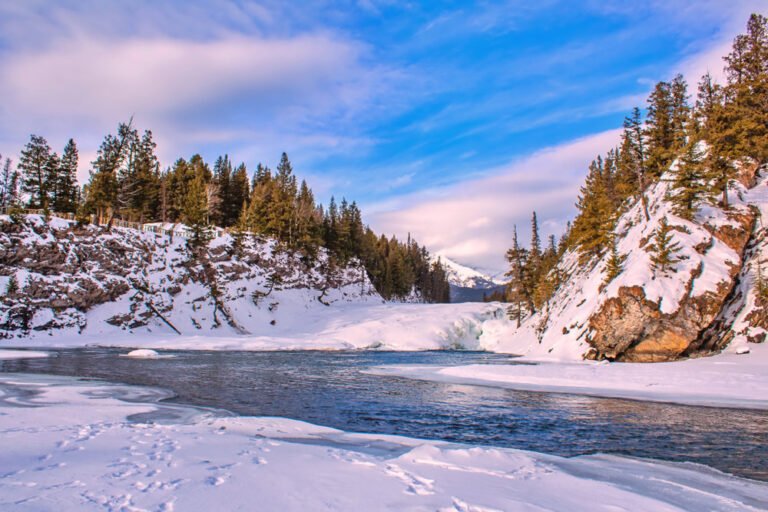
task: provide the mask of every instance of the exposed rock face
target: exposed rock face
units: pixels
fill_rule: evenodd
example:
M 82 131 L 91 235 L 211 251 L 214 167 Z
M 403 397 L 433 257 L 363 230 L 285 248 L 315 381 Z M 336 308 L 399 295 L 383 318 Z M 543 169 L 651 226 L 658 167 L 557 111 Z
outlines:
M 715 321 L 735 287 L 741 266 L 734 264 L 715 290 L 693 297 L 691 292 L 697 279 L 701 278 L 706 269 L 702 263 L 687 279 L 683 275 L 679 275 L 679 287 L 685 287 L 686 293 L 673 313 L 662 313 L 660 302 L 647 300 L 644 288 L 640 286 L 620 287 L 617 296 L 607 299 L 599 310 L 589 318 L 590 333 L 586 339 L 592 348 L 586 355 L 587 358 L 639 362 L 667 361 L 691 354 L 701 347 L 701 340 L 707 330 Z M 739 254 L 743 262 L 743 254 L 752 233 L 756 215 L 752 208 L 728 214 L 733 223 L 717 229 L 705 226 L 713 235 Z M 704 254 L 712 246 L 711 241 L 704 250 Z
M 247 239 L 237 255 L 228 236 L 219 237 L 195 260 L 191 259 L 184 239 L 173 240 L 165 235 L 118 228 L 109 231 L 97 226 L 82 227 L 60 219 L 45 220 L 38 216 L 28 216 L 23 222 L 15 223 L 6 218 L 0 220 L 0 302 L 0 337 L 27 336 L 35 332 L 71 329 L 77 332 L 106 325 L 128 330 L 141 328 L 183 331 L 228 328 L 235 333 L 249 333 L 243 324 L 274 325 L 279 318 L 277 311 L 280 301 L 287 297 L 293 302 L 314 302 L 321 305 L 343 300 L 381 300 L 360 266 L 339 267 L 330 265 L 323 252 L 315 262 L 305 262 L 299 254 L 281 249 L 271 240 Z M 16 283 L 16 291 L 8 286 L 12 276 Z

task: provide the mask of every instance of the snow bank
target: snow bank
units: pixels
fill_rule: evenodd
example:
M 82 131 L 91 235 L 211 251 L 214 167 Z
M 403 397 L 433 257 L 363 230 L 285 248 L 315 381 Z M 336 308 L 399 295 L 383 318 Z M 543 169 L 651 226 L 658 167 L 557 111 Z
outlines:
M 728 353 L 714 357 L 672 362 L 647 364 L 594 362 L 564 363 L 545 361 L 533 364 L 489 365 L 472 365 L 449 367 L 427 366 L 389 366 L 372 369 L 371 373 L 445 382 L 483 385 L 522 390 L 554 392 L 710 406 L 768 409 L 768 345 L 753 345 L 751 352 L 746 354 Z
M 156 359 L 160 357 L 159 353 L 154 350 L 148 349 L 138 349 L 130 351 L 126 354 L 120 355 L 124 357 L 146 359 Z
M 466 446 L 387 436 L 354 434 L 279 418 L 214 418 L 198 415 L 188 423 L 126 422 L 127 415 L 145 414 L 168 405 L 125 402 L 117 397 L 128 394 L 151 396 L 151 390 L 77 382 L 71 379 L 6 374 L 0 377 L 3 389 L 27 389 L 14 400 L 33 407 L 14 407 L 12 414 L 0 414 L 0 465 L 0 508 L 19 510 L 218 510 L 424 510 L 458 511 L 525 510 L 575 511 L 640 510 L 668 511 L 717 509 L 727 511 L 755 510 L 768 507 L 768 485 L 726 475 L 701 466 L 656 462 L 597 455 L 570 459 L 516 450 Z M 0 411 L 8 405 L 0 400 Z
M 224 335 L 217 332 L 182 336 L 167 333 L 115 331 L 79 334 L 64 332 L 50 336 L 21 340 L 9 340 L 5 343 L 20 346 L 56 347 L 99 346 L 150 349 L 201 350 L 341 350 L 367 349 L 394 350 L 487 349 L 488 339 L 485 330 L 487 324 L 509 323 L 503 305 L 478 303 L 454 304 L 339 304 L 332 307 L 309 307 L 298 295 L 292 303 L 284 297 L 281 305 L 283 320 L 272 325 L 265 321 L 257 330 L 255 325 L 250 326 L 258 335 Z
M 39 358 L 48 357 L 49 355 L 48 353 L 39 351 L 23 350 L 14 350 L 0 349 L 0 360 L 9 359 Z

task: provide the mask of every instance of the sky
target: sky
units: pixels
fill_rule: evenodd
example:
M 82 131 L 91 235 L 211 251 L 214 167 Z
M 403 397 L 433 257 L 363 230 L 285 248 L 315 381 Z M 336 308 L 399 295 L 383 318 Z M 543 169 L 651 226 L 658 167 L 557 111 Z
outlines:
M 80 180 L 85 182 L 101 139 L 132 116 L 137 129 L 152 129 L 164 167 L 199 152 L 209 163 L 223 153 L 253 170 L 259 161 L 274 168 L 283 150 L 288 153 L 298 177 L 306 179 L 320 201 L 342 197 L 359 202 L 366 221 L 378 232 L 414 237 L 432 252 L 493 273 L 504 270 L 503 256 L 516 224 L 523 240 L 528 238 L 531 212 L 536 211 L 544 235 L 560 234 L 574 214 L 578 190 L 591 160 L 617 143 L 624 115 L 634 106 L 643 107 L 653 84 L 683 72 L 694 91 L 696 81 L 706 71 L 722 77 L 722 59 L 735 35 L 743 31 L 750 12 L 768 12 L 764 0 L 669 0 L 663 1 L 579 0 L 414 2 L 391 0 L 326 1 L 146 0 L 119 1 L 89 0 L 0 0 L 0 154 L 15 159 L 31 133 L 43 135 L 59 153 L 71 136 L 77 142 L 81 155 Z

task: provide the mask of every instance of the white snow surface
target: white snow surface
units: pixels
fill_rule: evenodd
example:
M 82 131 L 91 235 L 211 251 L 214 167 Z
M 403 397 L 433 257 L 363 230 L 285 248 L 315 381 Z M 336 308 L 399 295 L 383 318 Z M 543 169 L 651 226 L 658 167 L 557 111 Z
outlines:
M 16 350 L 0 349 L 0 360 L 14 359 L 35 358 L 42 358 L 47 357 L 50 355 L 46 352 L 26 350 Z
M 381 375 L 394 375 L 422 380 L 483 385 L 522 390 L 554 392 L 710 406 L 768 409 L 768 344 L 751 344 L 749 353 L 740 354 L 734 350 L 716 356 L 663 363 L 652 363 L 564 362 L 542 361 L 531 364 L 440 366 L 387 366 L 374 368 L 368 371 Z M 521 362 L 532 363 L 524 358 Z
M 274 326 L 264 320 L 259 327 L 255 322 L 250 326 L 254 333 L 246 335 L 208 331 L 199 335 L 177 335 L 166 332 L 155 332 L 120 330 L 105 323 L 91 321 L 101 308 L 110 309 L 110 304 L 98 307 L 89 319 L 89 325 L 97 325 L 101 328 L 81 334 L 74 332 L 55 332 L 50 335 L 4 341 L 5 346 L 42 347 L 58 347 L 97 346 L 151 349 L 206 350 L 341 350 L 358 349 L 413 350 L 462 349 L 485 350 L 489 343 L 484 332 L 484 326 L 490 322 L 494 325 L 509 323 L 503 306 L 497 303 L 435 304 L 363 304 L 345 303 L 327 307 L 306 301 L 302 294 L 303 290 L 297 290 L 293 301 L 286 300 L 291 297 L 289 289 L 281 294 L 280 319 Z M 110 310 L 104 316 L 112 315 Z
M 0 383 L 0 509 L 28 511 L 149 510 L 208 510 L 352 511 L 405 510 L 457 512 L 526 511 L 605 511 L 628 510 L 678 511 L 689 510 L 752 511 L 768 508 L 768 484 L 734 477 L 697 465 L 648 461 L 600 454 L 569 459 L 519 450 L 469 446 L 381 435 L 355 434 L 281 418 L 223 418 L 199 411 L 184 411 L 178 406 L 128 402 L 120 398 L 163 398 L 165 394 L 148 389 L 77 381 L 69 378 L 3 374 Z M 127 421 L 128 416 L 151 412 L 161 408 L 176 410 L 179 420 L 158 422 Z
M 142 359 L 155 359 L 160 357 L 160 355 L 157 351 L 149 349 L 135 349 L 122 356 L 126 357 Z

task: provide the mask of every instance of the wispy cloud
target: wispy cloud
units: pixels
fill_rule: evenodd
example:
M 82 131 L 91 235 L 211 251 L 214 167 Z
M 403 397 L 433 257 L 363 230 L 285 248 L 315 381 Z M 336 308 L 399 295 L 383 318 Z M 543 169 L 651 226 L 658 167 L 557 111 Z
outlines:
M 547 233 L 561 234 L 565 221 L 575 212 L 574 203 L 588 164 L 595 156 L 618 143 L 619 130 L 610 130 L 562 145 L 541 150 L 525 158 L 489 172 L 487 177 L 466 181 L 453 185 L 407 195 L 383 203 L 366 205 L 366 211 L 374 212 L 369 218 L 375 229 L 404 236 L 409 232 L 432 250 L 466 263 L 497 271 L 503 267 L 503 253 L 510 242 L 513 225 L 517 224 L 521 236 L 525 239 L 530 231 L 526 221 L 535 209 Z

